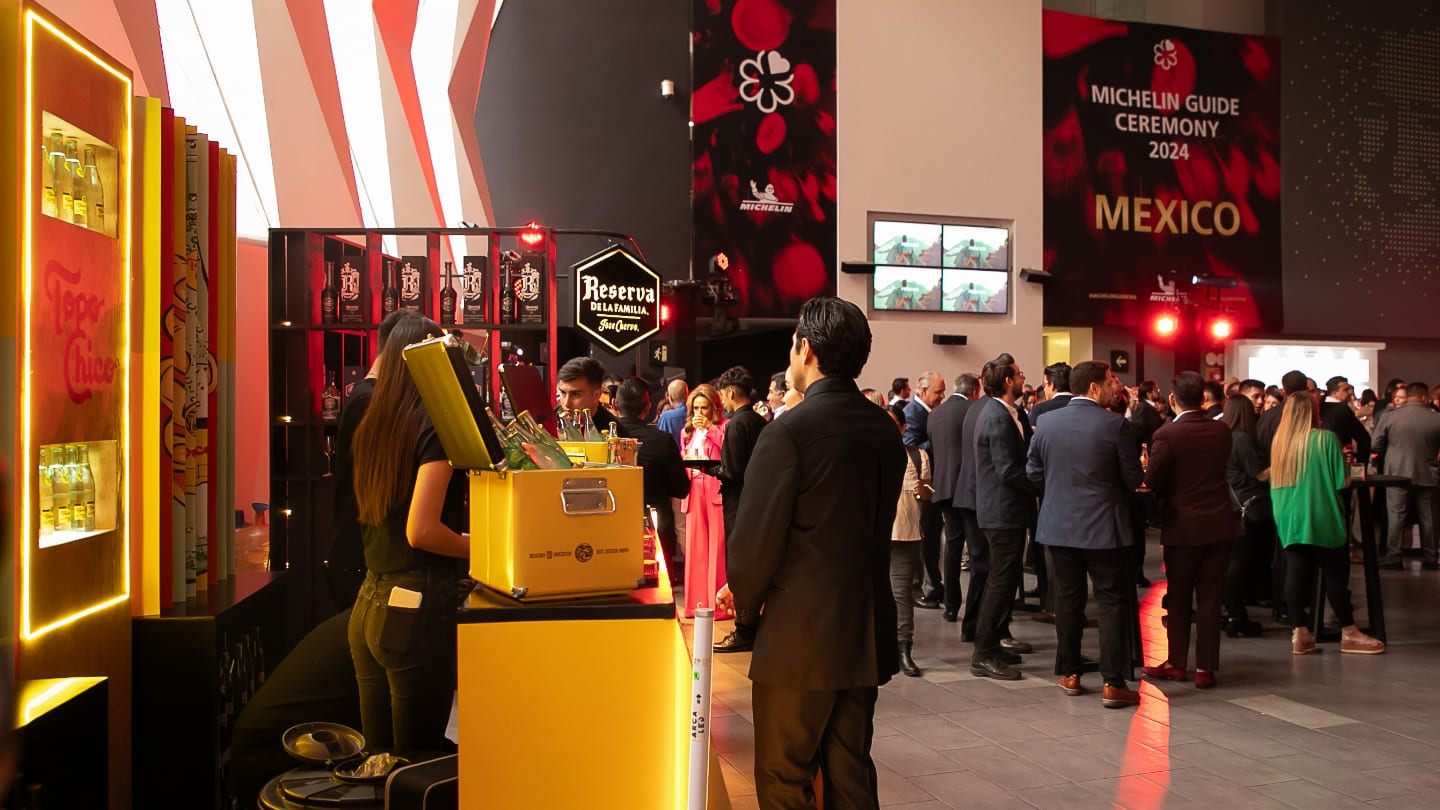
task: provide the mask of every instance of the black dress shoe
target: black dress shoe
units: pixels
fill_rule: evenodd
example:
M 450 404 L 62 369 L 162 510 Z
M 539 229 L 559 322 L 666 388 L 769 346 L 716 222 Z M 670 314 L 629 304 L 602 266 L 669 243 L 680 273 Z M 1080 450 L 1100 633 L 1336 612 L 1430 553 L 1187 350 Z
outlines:
M 914 605 L 919 608 L 928 609 L 940 609 L 941 607 L 940 601 L 936 599 L 922 597 L 915 600 Z
M 901 641 L 899 644 L 899 660 L 901 672 L 907 676 L 912 677 L 920 677 L 922 673 L 912 656 L 912 642 L 907 642 Z
M 1136 577 L 1135 581 L 1137 588 L 1148 588 L 1154 583 L 1142 574 Z
M 723 639 L 712 647 L 714 653 L 730 653 L 752 651 L 754 644 L 754 637 L 743 634 L 737 629 L 732 631 Z
M 958 613 L 950 610 L 945 610 L 942 615 L 943 620 L 950 622 L 958 622 Z
M 1033 646 L 1027 642 L 1011 638 L 1002 638 L 1000 642 L 1000 647 L 1004 650 L 1014 653 L 1026 654 L 1033 653 Z
M 1002 649 L 994 653 L 995 659 L 1009 665 L 1020 665 L 1024 660 L 1020 654 Z
M 999 660 L 993 659 L 984 659 L 972 662 L 971 673 L 978 677 L 985 677 L 1000 680 L 1014 681 L 1023 679 L 1023 674 L 1017 669 Z
M 1258 622 L 1247 619 L 1232 619 L 1226 621 L 1225 632 L 1228 638 L 1257 638 L 1263 636 L 1263 626 Z

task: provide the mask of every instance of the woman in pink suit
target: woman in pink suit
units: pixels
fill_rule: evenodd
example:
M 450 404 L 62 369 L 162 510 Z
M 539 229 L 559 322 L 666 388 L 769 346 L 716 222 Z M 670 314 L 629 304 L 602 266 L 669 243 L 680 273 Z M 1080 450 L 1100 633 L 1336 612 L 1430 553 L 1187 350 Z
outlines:
M 681 504 L 686 516 L 684 615 L 692 619 L 696 607 L 714 607 L 717 590 L 726 580 L 724 530 L 719 478 L 690 467 L 687 471 L 691 479 L 691 491 Z M 687 400 L 687 419 L 681 435 L 682 454 L 686 460 L 699 459 L 720 460 L 723 436 L 719 395 L 711 385 L 701 384 L 694 389 Z M 717 610 L 716 620 L 731 618 L 730 614 Z

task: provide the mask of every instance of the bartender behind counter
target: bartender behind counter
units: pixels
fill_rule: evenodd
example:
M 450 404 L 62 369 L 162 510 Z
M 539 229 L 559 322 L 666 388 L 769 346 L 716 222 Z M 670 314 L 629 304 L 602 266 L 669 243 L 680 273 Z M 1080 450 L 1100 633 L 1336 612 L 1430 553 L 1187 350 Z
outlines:
M 463 474 L 453 471 L 401 353 L 407 345 L 443 334 L 439 326 L 427 318 L 411 318 L 398 323 L 381 355 L 379 373 L 370 405 L 354 436 L 354 489 L 359 510 L 367 574 L 356 600 L 347 631 L 359 689 L 363 734 L 370 749 L 389 748 L 402 752 L 430 752 L 448 749 L 444 734 L 456 685 L 456 613 L 470 547 L 468 536 L 451 527 L 465 527 Z
M 640 441 L 636 460 L 643 469 L 643 488 L 645 505 L 656 510 L 656 532 L 664 552 L 672 584 L 676 584 L 679 571 L 676 558 L 677 538 L 671 498 L 685 498 L 689 493 L 691 485 L 676 444 L 669 433 L 643 423 L 642 416 L 649 412 L 650 400 L 649 387 L 643 379 L 631 377 L 619 385 L 615 401 L 620 414 L 619 424 L 629 437 Z
M 605 377 L 605 367 L 596 359 L 589 357 L 576 357 L 564 363 L 557 373 L 557 389 L 560 411 L 576 414 L 583 409 L 589 411 L 595 428 L 602 433 L 607 432 L 612 424 L 616 425 L 617 436 L 633 438 L 610 412 L 601 405 L 602 384 Z

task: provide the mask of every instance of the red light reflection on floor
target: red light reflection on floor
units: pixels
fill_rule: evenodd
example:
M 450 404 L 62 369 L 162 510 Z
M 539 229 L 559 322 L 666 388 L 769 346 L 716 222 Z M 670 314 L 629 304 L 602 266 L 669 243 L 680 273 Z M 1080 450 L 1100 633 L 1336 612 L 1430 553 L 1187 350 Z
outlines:
M 1162 807 L 1168 792 L 1169 776 L 1170 703 L 1167 696 L 1151 682 L 1140 680 L 1137 689 L 1141 695 L 1141 701 L 1131 719 L 1119 777 L 1116 781 L 1114 803 L 1120 807 L 1136 810 Z M 1163 581 L 1158 581 L 1140 598 L 1139 613 L 1143 658 L 1146 665 L 1158 665 L 1168 658 L 1166 634 L 1161 618 L 1164 612 L 1161 603 L 1167 587 Z

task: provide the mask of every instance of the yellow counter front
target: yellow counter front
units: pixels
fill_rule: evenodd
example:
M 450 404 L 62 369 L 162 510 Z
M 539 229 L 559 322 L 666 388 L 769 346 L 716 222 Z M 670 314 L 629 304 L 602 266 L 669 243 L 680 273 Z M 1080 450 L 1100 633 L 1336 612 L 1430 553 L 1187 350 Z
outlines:
M 458 687 L 460 794 L 462 808 L 504 807 L 669 810 L 686 807 L 692 663 L 664 576 L 660 585 L 621 596 L 526 605 L 479 588 L 460 610 L 458 628 Z M 710 809 L 729 808 L 714 750 L 710 755 Z

